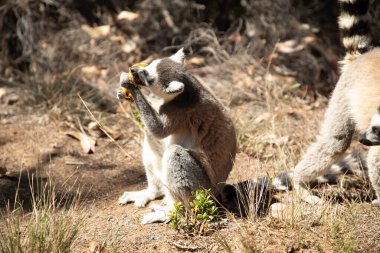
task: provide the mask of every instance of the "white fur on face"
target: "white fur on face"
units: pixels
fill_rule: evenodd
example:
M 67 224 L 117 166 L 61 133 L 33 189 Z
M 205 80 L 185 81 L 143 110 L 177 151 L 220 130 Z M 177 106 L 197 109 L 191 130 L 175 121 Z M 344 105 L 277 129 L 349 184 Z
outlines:
M 157 67 L 158 65 L 161 61 L 161 59 L 159 59 L 152 61 L 148 66 L 144 67 L 143 68 L 148 72 L 149 76 L 155 79 L 158 78 Z
M 379 114 L 375 114 L 372 118 L 371 122 L 371 126 L 379 126 L 380 128 L 380 116 Z
M 178 95 L 183 92 L 184 88 L 184 83 L 177 81 L 172 81 L 165 89 L 163 86 L 158 80 L 158 76 L 157 67 L 161 61 L 161 58 L 153 61 L 147 66 L 143 68 L 149 73 L 149 78 L 154 79 L 154 82 L 148 86 L 152 93 L 161 98 L 166 102 L 170 101 Z M 185 55 L 182 48 L 173 55 L 168 58 L 173 61 L 182 64 L 184 64 Z

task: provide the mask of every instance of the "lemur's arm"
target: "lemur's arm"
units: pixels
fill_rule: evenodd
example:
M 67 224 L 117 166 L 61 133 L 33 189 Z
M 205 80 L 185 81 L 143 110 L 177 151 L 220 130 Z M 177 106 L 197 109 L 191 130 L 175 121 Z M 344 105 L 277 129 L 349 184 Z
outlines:
M 126 81 L 127 82 L 122 82 L 122 86 L 128 89 L 131 93 L 138 110 L 141 118 L 144 124 L 147 128 L 149 132 L 153 134 L 157 138 L 161 139 L 168 136 L 175 131 L 177 124 L 173 122 L 165 115 L 161 115 L 156 112 L 148 102 L 140 90 L 137 86 Z

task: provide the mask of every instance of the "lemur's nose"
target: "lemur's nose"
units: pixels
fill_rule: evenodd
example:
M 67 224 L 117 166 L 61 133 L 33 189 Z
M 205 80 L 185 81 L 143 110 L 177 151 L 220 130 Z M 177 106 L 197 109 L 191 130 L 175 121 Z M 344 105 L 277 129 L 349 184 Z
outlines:
M 134 66 L 130 67 L 130 70 L 133 75 L 137 75 L 137 74 L 139 67 L 137 66 Z
M 369 140 L 368 140 L 365 133 L 363 133 L 359 135 L 359 142 L 364 145 L 368 146 L 372 146 L 374 144 Z

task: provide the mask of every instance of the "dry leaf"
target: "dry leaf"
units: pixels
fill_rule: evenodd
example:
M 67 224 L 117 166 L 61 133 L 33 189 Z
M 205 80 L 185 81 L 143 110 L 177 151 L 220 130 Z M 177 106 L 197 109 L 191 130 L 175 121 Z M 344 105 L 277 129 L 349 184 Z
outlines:
M 119 20 L 123 20 L 132 21 L 138 18 L 140 16 L 136 13 L 135 13 L 127 11 L 122 11 L 118 14 L 117 19 Z
M 282 53 L 287 54 L 297 52 L 302 50 L 309 44 L 314 42 L 315 40 L 315 38 L 310 36 L 307 36 L 303 38 L 302 41 L 292 40 L 288 40 L 277 44 L 277 50 Z
M 98 138 L 102 136 L 104 136 L 103 130 L 102 132 L 99 126 L 96 122 L 92 121 L 94 122 L 90 122 L 87 127 L 88 127 L 88 131 L 90 135 Z
M 118 42 L 122 43 L 124 40 L 125 39 L 121 36 L 116 35 L 112 35 L 110 38 L 111 41 Z
M 191 58 L 187 61 L 187 62 L 192 65 L 198 65 L 196 66 L 203 65 L 205 64 L 205 59 L 202 57 L 193 57 Z
M 82 147 L 83 152 L 87 154 L 90 154 L 95 152 L 95 149 L 96 141 L 89 137 L 86 133 L 78 132 L 69 132 L 65 134 L 78 140 L 79 140 Z
M 96 124 L 98 123 L 93 121 L 88 124 L 88 129 L 91 130 L 100 130 L 100 128 L 98 124 Z
M 10 122 L 8 119 L 4 118 L 2 119 L 0 119 L 0 124 L 6 125 L 4 124 L 9 124 Z
M 112 129 L 108 132 L 109 134 L 114 140 L 118 140 L 119 139 L 123 136 L 122 132 L 118 129 Z
M 130 40 L 128 41 L 121 46 L 122 51 L 124 51 L 126 53 L 130 53 L 136 49 L 137 47 L 136 43 L 134 41 Z
M 96 66 L 92 65 L 93 66 L 86 66 L 81 68 L 81 70 L 84 74 L 89 75 L 93 75 L 100 76 L 101 74 L 101 69 Z
M 100 38 L 104 38 L 104 37 L 108 36 L 111 30 L 111 27 L 108 25 L 99 26 L 95 27 L 91 27 L 87 25 L 82 25 L 81 27 L 83 31 L 84 31 L 92 38 L 96 39 Z
M 8 89 L 6 88 L 0 88 L 0 99 L 1 99 L 7 95 L 8 93 Z
M 107 136 L 107 134 L 112 137 L 115 141 L 116 140 L 120 139 L 123 135 L 120 129 L 113 129 L 105 128 L 104 130 L 95 122 L 90 122 L 88 125 L 88 130 L 90 134 L 91 135 L 97 137 L 103 137 Z M 107 133 L 106 135 L 105 131 L 104 133 L 105 130 Z

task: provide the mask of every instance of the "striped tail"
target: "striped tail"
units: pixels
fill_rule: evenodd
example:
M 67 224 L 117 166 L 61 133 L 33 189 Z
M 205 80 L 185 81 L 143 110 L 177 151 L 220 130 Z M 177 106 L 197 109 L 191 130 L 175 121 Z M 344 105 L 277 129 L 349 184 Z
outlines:
M 370 30 L 368 15 L 369 0 L 339 0 L 341 9 L 340 15 L 338 21 L 339 27 L 341 31 L 342 42 L 346 50 L 346 55 L 342 63 L 343 67 L 348 64 L 354 60 L 360 55 L 372 49 L 371 39 L 369 34 Z

